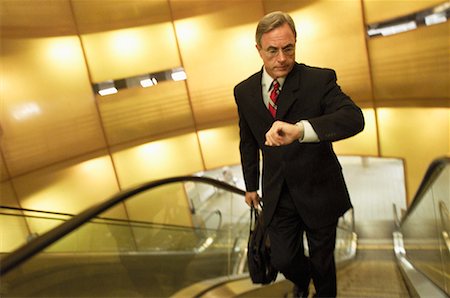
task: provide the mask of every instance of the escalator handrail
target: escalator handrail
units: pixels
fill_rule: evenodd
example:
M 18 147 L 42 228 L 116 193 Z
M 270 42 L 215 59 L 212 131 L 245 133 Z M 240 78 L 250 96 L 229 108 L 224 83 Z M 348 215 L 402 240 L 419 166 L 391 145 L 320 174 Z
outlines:
M 402 217 L 399 224 L 401 226 L 414 211 L 417 206 L 419 205 L 425 194 L 434 182 L 439 175 L 444 169 L 444 168 L 450 164 L 450 157 L 445 156 L 436 159 L 430 164 L 414 197 L 411 204 Z
M 0 205 L 0 209 L 13 210 L 13 211 L 30 212 L 44 214 L 56 215 L 61 216 L 68 216 L 73 217 L 74 215 L 75 214 L 67 213 L 55 212 L 51 211 L 47 211 L 32 209 L 15 207 L 3 205 Z M 16 215 L 18 214 L 13 214 Z
M 120 192 L 114 195 L 105 201 L 91 207 L 51 230 L 33 239 L 2 259 L 0 265 L 0 276 L 4 275 L 12 269 L 58 240 L 92 219 L 103 212 L 133 196 L 147 190 L 163 185 L 180 182 L 200 182 L 209 184 L 236 194 L 244 196 L 245 191 L 224 182 L 207 177 L 191 176 L 178 176 L 147 182 Z
M 26 219 L 30 218 L 52 220 L 66 221 L 70 218 L 54 217 L 50 217 L 50 215 L 65 216 L 72 218 L 77 214 L 63 213 L 31 209 L 22 208 L 5 206 L 0 204 L 0 209 L 11 210 L 25 212 L 30 212 L 34 213 L 45 214 L 49 216 L 38 216 L 34 215 L 22 214 L 10 213 L 0 212 L 0 215 L 15 216 L 26 218 Z M 185 228 L 185 226 L 178 225 L 165 223 L 165 224 L 150 222 L 152 221 L 133 220 L 107 217 L 103 217 L 97 216 L 94 220 L 104 220 L 118 225 L 123 224 L 128 224 L 126 225 L 135 224 L 152 225 L 154 226 L 163 225 L 166 227 L 181 228 Z M 215 214 L 217 210 L 213 212 Z

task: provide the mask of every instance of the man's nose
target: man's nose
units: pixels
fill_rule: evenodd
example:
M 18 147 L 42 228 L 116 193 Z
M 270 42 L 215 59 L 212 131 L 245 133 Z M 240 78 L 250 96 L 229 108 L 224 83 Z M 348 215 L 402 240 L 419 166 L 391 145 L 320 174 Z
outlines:
M 280 61 L 285 61 L 287 57 L 287 55 L 282 51 L 284 50 L 279 50 L 277 57 L 277 60 Z

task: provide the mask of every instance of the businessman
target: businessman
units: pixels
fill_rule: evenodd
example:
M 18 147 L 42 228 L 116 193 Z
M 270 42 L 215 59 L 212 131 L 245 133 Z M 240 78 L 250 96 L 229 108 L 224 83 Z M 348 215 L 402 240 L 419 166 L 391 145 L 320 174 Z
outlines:
M 293 295 L 306 298 L 311 278 L 318 297 L 335 297 L 337 293 L 334 253 L 338 218 L 352 207 L 339 162 L 332 148 L 332 142 L 351 137 L 364 129 L 364 120 L 361 110 L 338 86 L 335 71 L 328 69 L 308 66 L 296 62 L 295 55 L 297 35 L 294 22 L 288 14 L 281 12 L 273 12 L 265 16 L 259 21 L 256 31 L 256 48 L 263 62 L 262 69 L 237 85 L 234 90 L 239 116 L 241 161 L 246 188 L 245 202 L 256 207 L 262 199 L 264 220 L 268 227 L 271 249 L 271 259 L 274 266 L 289 280 L 295 284 Z M 262 156 L 262 198 L 258 196 L 260 176 L 260 156 Z M 303 233 L 306 234 L 310 256 L 304 256 Z

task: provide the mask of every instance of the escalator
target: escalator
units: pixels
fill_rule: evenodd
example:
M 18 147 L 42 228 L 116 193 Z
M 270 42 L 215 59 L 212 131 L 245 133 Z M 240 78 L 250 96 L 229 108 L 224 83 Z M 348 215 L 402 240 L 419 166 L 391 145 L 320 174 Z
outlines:
M 197 177 L 175 177 L 145 184 L 120 193 L 101 204 L 93 207 L 69 219 L 61 219 L 51 213 L 41 217 L 34 214 L 32 221 L 39 221 L 40 226 L 55 226 L 1 259 L 1 297 L 168 297 L 177 290 L 199 281 L 219 276 L 225 276 L 236 270 L 234 266 L 242 256 L 242 244 L 238 239 L 244 239 L 248 230 L 248 224 L 231 208 L 222 211 L 214 210 L 202 216 L 200 212 L 209 212 L 200 210 L 194 214 L 186 212 L 184 202 L 188 202 L 187 194 L 192 194 L 196 188 L 211 193 L 210 201 L 218 197 L 231 202 L 234 196 L 242 196 L 242 191 L 225 183 L 213 179 Z M 128 208 L 150 208 L 162 203 L 155 200 L 155 193 L 167 195 L 162 202 L 168 202 L 167 208 L 161 210 L 154 218 L 166 218 L 173 215 L 179 219 L 180 224 L 174 225 L 157 223 L 143 220 L 121 220 L 101 216 L 109 209 L 128 200 Z M 2 216 L 19 217 L 16 212 L 7 212 L 7 208 L 3 208 Z M 141 213 L 150 215 L 151 210 Z M 201 216 L 201 220 L 192 220 L 196 217 Z
M 11 222 L 25 220 L 38 222 L 41 229 L 39 235 L 31 234 L 19 247 L 8 253 L 1 253 L 1 274 L 0 297 L 291 297 L 292 285 L 280 275 L 274 284 L 264 287 L 252 284 L 246 271 L 246 245 L 249 229 L 249 212 L 242 199 L 243 191 L 231 184 L 207 177 L 186 176 L 153 181 L 119 193 L 101 204 L 94 206 L 75 216 L 68 214 L 39 214 L 7 207 L 1 207 L 0 217 Z M 337 233 L 336 256 L 338 271 L 338 297 L 398 297 L 421 296 L 431 293 L 435 297 L 445 297 L 450 293 L 448 235 L 449 216 L 445 206 L 450 205 L 449 186 L 449 158 L 442 158 L 432 164 L 411 206 L 397 221 L 393 242 L 356 242 L 354 214 L 352 209 L 340 219 Z M 110 217 L 108 211 L 124 203 L 129 210 L 142 210 L 140 217 L 125 219 Z M 433 217 L 426 217 L 426 223 L 421 222 L 431 208 Z M 144 215 L 152 213 L 151 220 Z M 167 224 L 167 218 L 174 219 Z M 423 227 L 417 232 L 416 226 Z

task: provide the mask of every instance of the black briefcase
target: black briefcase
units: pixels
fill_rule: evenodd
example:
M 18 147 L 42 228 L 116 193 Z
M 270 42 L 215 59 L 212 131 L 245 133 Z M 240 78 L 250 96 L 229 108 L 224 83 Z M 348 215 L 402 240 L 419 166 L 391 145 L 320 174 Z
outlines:
M 276 279 L 278 272 L 272 265 L 270 259 L 270 240 L 266 228 L 264 224 L 262 211 L 252 206 L 250 212 L 250 233 L 248 243 L 247 260 L 249 273 L 253 283 L 258 284 L 268 284 L 272 282 Z

